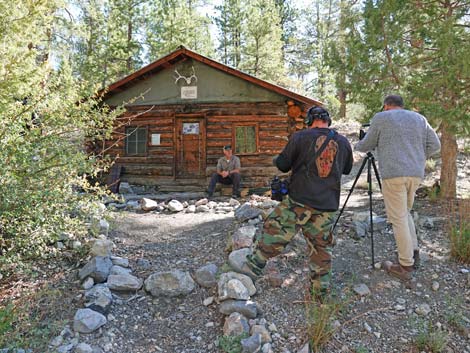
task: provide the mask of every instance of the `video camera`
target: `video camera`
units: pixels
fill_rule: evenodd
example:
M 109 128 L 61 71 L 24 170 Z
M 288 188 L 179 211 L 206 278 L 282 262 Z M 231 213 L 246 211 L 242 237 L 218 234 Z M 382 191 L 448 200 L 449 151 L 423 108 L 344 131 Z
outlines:
M 271 187 L 271 199 L 274 200 L 278 201 L 282 201 L 284 197 L 288 194 L 288 189 L 289 183 L 287 179 L 283 180 L 282 180 L 277 176 L 275 176 L 272 180 L 270 185 Z
M 370 123 L 366 123 L 361 125 L 361 128 L 359 132 L 359 140 L 361 140 L 366 136 L 366 132 L 363 128 L 369 127 L 370 125 Z

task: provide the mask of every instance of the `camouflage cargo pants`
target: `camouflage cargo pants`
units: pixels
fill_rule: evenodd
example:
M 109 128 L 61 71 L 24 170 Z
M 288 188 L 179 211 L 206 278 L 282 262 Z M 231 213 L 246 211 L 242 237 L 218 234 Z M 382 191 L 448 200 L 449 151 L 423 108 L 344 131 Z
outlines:
M 262 234 L 256 240 L 253 254 L 247 257 L 247 264 L 256 274 L 260 275 L 268 259 L 281 253 L 297 232 L 301 229 L 309 245 L 310 265 L 312 284 L 313 288 L 320 290 L 328 290 L 331 276 L 331 258 L 333 243 L 332 227 L 334 223 L 336 212 L 328 212 L 316 210 L 307 206 L 297 203 L 287 197 L 274 209 L 265 221 Z

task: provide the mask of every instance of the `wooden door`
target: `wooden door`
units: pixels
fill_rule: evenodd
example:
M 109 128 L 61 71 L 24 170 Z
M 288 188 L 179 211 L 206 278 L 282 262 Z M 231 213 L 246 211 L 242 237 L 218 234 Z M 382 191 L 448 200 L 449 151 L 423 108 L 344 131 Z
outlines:
M 186 116 L 176 116 L 176 142 L 176 177 L 183 178 L 194 178 L 205 177 L 206 161 L 206 155 L 205 148 L 206 144 L 205 121 L 204 117 Z

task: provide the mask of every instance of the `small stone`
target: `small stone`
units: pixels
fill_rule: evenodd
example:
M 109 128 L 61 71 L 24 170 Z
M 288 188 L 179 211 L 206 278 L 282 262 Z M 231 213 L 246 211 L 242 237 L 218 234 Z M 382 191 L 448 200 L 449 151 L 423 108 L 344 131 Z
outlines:
M 364 322 L 363 325 L 366 331 L 370 333 L 372 333 L 372 329 L 368 323 L 366 322 Z
M 204 298 L 203 304 L 204 306 L 208 306 L 213 303 L 214 299 L 214 298 L 215 297 L 211 296 L 209 297 L 205 299 Z
M 85 280 L 84 282 L 83 280 L 82 287 L 83 289 L 87 290 L 91 289 L 94 285 L 94 281 L 93 278 L 89 277 L 88 276 Z
M 435 280 L 432 284 L 432 290 L 434 291 L 438 291 L 440 286 L 438 282 L 436 281 Z
M 381 269 L 382 267 L 382 266 L 381 262 L 378 262 L 374 264 L 374 268 L 377 269 Z
M 79 343 L 75 348 L 75 353 L 93 353 L 93 350 L 91 346 L 85 343 Z
M 361 296 L 366 296 L 371 294 L 371 293 L 368 287 L 364 284 L 358 284 L 360 285 L 355 285 L 353 288 L 354 292 Z
M 398 304 L 394 306 L 394 309 L 397 311 L 402 311 L 406 310 L 405 306 Z
M 415 312 L 419 315 L 425 316 L 431 312 L 431 309 L 429 305 L 425 303 L 419 305 L 415 308 Z
M 396 299 L 397 303 L 404 305 L 405 303 L 406 305 L 406 300 L 403 298 L 398 298 Z

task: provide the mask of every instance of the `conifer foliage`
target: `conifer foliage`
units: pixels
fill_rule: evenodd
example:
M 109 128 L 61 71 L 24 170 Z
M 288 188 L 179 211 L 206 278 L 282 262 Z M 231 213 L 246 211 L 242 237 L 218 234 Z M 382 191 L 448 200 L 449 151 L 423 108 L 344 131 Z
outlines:
M 99 170 L 93 158 L 86 155 L 83 146 L 85 137 L 103 137 L 108 131 L 108 115 L 91 100 L 84 101 L 80 95 L 80 84 L 72 77 L 70 69 L 65 62 L 57 69 L 51 65 L 51 46 L 56 35 L 55 18 L 61 4 L 58 0 L 22 1 L 11 7 L 11 1 L 0 0 L 0 35 L 4 44 L 0 47 L 2 62 L 0 69 L 0 158 L 1 162 L 0 175 L 0 266 L 17 257 L 39 256 L 45 254 L 44 247 L 64 231 L 79 232 L 84 221 L 81 210 L 94 197 L 77 191 L 88 189 L 86 175 L 95 175 Z

